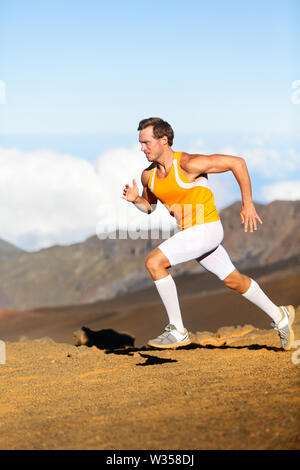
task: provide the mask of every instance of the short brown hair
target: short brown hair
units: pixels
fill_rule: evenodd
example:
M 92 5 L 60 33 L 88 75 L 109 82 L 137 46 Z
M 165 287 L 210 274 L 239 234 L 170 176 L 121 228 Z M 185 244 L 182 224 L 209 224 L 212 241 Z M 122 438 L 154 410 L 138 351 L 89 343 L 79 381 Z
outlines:
M 161 138 L 165 136 L 168 138 L 168 142 L 169 146 L 172 146 L 173 144 L 174 137 L 174 133 L 172 128 L 169 123 L 160 118 L 150 117 L 152 118 L 147 118 L 140 121 L 139 125 L 137 130 L 140 131 L 145 128 L 151 126 L 153 126 L 153 134 L 156 139 L 157 139 Z

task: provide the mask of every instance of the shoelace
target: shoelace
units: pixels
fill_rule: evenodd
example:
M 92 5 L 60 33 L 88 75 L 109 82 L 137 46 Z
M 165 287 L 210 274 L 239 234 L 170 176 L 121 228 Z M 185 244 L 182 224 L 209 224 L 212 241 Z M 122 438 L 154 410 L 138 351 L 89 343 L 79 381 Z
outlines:
M 276 331 L 278 331 L 279 336 L 282 343 L 286 342 L 287 344 L 288 340 L 288 335 L 284 329 L 281 329 L 276 326 L 275 322 L 272 322 L 271 325 Z
M 282 331 L 281 329 L 277 327 L 275 322 L 271 322 L 270 324 L 275 330 L 279 332 Z M 289 315 L 286 315 L 288 319 L 289 321 Z
M 170 325 L 167 325 L 164 331 L 159 337 L 160 338 L 164 338 L 169 335 L 170 331 L 174 328 L 173 325 L 169 324 Z
M 287 341 L 288 340 L 288 336 L 286 332 L 282 329 L 278 329 L 278 333 L 280 337 L 280 339 Z

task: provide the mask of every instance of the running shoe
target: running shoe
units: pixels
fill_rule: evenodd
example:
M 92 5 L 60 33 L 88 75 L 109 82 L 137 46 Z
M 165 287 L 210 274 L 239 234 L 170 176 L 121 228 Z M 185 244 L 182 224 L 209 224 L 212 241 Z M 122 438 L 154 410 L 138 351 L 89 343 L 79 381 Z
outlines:
M 276 330 L 277 330 L 280 338 L 281 344 L 284 350 L 289 350 L 292 346 L 294 342 L 294 333 L 292 327 L 294 321 L 295 315 L 295 311 L 294 306 L 291 305 L 287 306 L 280 306 L 279 308 L 282 314 L 282 318 L 276 325 L 273 321 L 270 325 Z
M 170 349 L 179 347 L 187 345 L 191 343 L 189 337 L 188 332 L 185 328 L 184 334 L 177 330 L 174 325 L 168 324 L 162 334 L 156 338 L 148 341 L 147 345 L 152 347 L 166 349 Z

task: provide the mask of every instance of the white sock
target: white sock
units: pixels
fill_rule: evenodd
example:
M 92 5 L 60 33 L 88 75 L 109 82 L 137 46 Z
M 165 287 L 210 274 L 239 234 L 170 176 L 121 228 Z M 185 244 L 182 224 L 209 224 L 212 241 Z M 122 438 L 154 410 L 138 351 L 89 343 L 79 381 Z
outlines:
M 263 310 L 267 314 L 271 317 L 276 324 L 280 321 L 282 317 L 281 313 L 279 309 L 266 295 L 262 290 L 255 280 L 251 279 L 250 285 L 247 291 L 241 295 L 245 297 L 245 298 L 253 303 Z
M 161 279 L 154 282 L 157 288 L 159 294 L 166 309 L 169 320 L 169 323 L 174 325 L 180 332 L 184 333 L 184 327 L 182 321 L 181 313 L 178 298 L 176 285 L 171 275 L 169 275 Z

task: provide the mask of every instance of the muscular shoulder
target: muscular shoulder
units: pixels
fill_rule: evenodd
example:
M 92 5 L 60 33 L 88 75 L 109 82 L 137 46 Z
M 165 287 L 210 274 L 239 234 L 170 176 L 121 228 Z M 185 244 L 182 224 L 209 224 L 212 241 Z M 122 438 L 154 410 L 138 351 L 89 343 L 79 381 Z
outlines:
M 184 152 L 182 152 L 180 160 L 180 165 L 185 169 L 191 166 L 192 165 L 194 160 L 203 157 L 207 157 L 207 155 L 199 154 L 191 154 Z
M 207 177 L 206 173 L 202 173 L 201 170 L 201 165 L 199 160 L 201 160 L 201 157 L 206 158 L 207 158 L 207 155 L 197 154 L 191 154 L 184 152 L 182 152 L 180 160 L 180 166 L 182 170 L 195 177 L 197 177 L 202 176 Z
M 180 166 L 185 170 L 187 170 L 189 165 L 190 160 L 192 156 L 191 154 L 184 152 L 182 152 L 180 158 Z
M 155 164 L 153 162 L 150 166 L 143 170 L 141 177 L 141 181 L 143 185 L 143 186 L 147 186 L 149 181 L 151 171 L 155 166 Z

